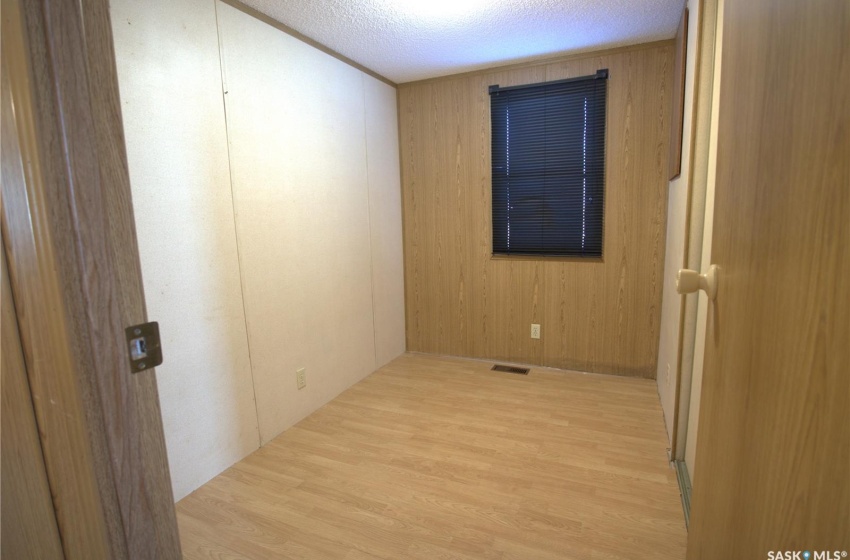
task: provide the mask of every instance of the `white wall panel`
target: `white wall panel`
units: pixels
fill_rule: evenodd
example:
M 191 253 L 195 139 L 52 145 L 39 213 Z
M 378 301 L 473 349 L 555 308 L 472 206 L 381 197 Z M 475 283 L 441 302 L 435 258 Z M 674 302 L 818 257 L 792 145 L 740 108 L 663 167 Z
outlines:
M 360 71 L 220 1 L 217 5 L 225 85 L 228 132 L 239 248 L 243 273 L 244 293 L 262 442 L 266 442 L 375 369 L 371 251 L 363 79 Z M 307 388 L 297 390 L 295 372 L 300 367 L 307 368 Z
M 175 498 L 181 498 L 368 374 L 404 351 L 403 266 L 395 89 L 223 3 L 207 0 L 148 1 L 112 0 L 112 19 L 141 261 L 149 315 L 161 324 L 166 360 L 157 373 Z M 294 370 L 307 367 L 307 388 L 297 391 Z
M 398 123 L 396 89 L 364 73 L 365 104 L 367 140 L 366 140 L 370 210 L 373 290 L 375 295 L 374 302 L 375 337 L 377 368 L 382 366 L 405 352 L 404 277 Z
M 160 322 L 164 348 L 164 364 L 156 370 L 175 499 L 184 496 L 258 447 L 259 440 L 240 282 L 230 184 L 214 2 L 207 0 L 113 0 L 111 5 L 117 63 L 141 262 L 149 317 Z

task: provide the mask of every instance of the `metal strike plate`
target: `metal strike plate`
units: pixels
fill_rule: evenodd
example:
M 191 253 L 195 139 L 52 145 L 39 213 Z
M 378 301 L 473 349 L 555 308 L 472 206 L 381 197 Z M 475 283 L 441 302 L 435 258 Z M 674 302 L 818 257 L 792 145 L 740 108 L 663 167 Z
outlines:
M 137 373 L 160 365 L 163 362 L 158 322 L 149 323 L 132 326 L 125 329 L 129 360 L 132 373 Z

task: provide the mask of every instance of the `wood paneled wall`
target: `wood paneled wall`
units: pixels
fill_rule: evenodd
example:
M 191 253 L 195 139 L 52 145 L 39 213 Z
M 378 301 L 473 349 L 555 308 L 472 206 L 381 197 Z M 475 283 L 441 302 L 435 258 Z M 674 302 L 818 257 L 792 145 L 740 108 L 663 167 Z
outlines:
M 654 377 L 657 358 L 665 231 L 671 73 L 673 58 L 672 41 L 645 45 L 400 85 L 399 104 L 405 251 L 407 347 L 412 351 L 512 361 L 586 371 Z M 511 86 L 592 74 L 601 68 L 609 68 L 606 156 L 606 189 L 604 255 L 602 260 L 508 258 L 492 257 L 489 85 Z M 530 324 L 541 323 L 541 339 L 530 339 Z

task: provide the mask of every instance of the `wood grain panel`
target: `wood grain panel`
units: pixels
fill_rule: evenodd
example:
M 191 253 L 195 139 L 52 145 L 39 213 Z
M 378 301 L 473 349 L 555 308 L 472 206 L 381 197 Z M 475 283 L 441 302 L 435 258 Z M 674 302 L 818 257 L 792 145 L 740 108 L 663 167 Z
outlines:
M 180 502 L 177 509 L 186 559 L 193 560 L 221 558 L 386 559 L 555 560 L 683 558 L 686 535 L 674 473 L 667 465 L 665 450 L 667 442 L 653 381 L 535 369 L 526 376 L 492 372 L 488 362 L 407 354 L 390 363 Z
M 64 558 L 35 417 L 8 273 L 5 252 L 0 243 L 0 274 L 2 285 L 0 311 L 2 315 L 2 347 L 0 371 L 0 392 L 2 396 L 0 427 L 2 486 L 0 505 L 0 535 L 0 557 L 21 560 L 59 560 Z M 7 130 L 6 112 L 11 109 L 6 80 L 3 80 L 3 131 Z M 4 158 L 8 152 L 3 149 Z
M 810 550 L 812 558 L 845 558 L 850 549 L 850 426 L 846 410 L 850 389 L 850 184 L 850 62 L 847 39 L 850 34 L 850 12 L 846 3 L 823 0 L 755 0 L 723 3 L 721 73 L 711 262 L 720 268 L 718 297 L 709 307 L 688 554 L 690 560 L 758 558 L 773 550 Z M 778 79 L 793 76 L 793 87 L 778 87 Z
M 9 38 L 12 55 L 4 59 L 4 72 L 8 68 L 23 170 L 15 180 L 7 182 L 3 166 L 3 230 L 35 411 L 65 555 L 69 558 L 173 558 L 180 555 L 153 370 L 132 376 L 128 369 L 124 327 L 146 321 L 131 204 L 107 2 L 96 0 L 72 3 L 10 2 L 3 2 L 4 58 Z
M 84 23 L 83 41 L 89 82 L 87 106 L 91 114 L 91 143 L 86 147 L 97 155 L 97 173 L 100 183 L 92 181 L 90 189 L 76 188 L 75 213 L 84 259 L 98 261 L 96 269 L 83 265 L 83 273 L 87 280 L 84 290 L 88 304 L 87 317 L 92 334 L 90 352 L 96 357 L 94 368 L 106 419 L 114 483 L 117 492 L 129 557 L 134 558 L 154 556 L 165 558 L 179 556 L 176 517 L 155 371 L 125 376 L 127 360 L 124 333 L 125 327 L 148 321 L 141 273 L 115 60 L 109 2 L 104 0 L 81 0 L 80 18 Z
M 51 434 L 51 439 L 42 445 L 64 552 L 67 558 L 108 558 L 120 549 L 110 548 L 104 523 L 86 521 L 104 518 L 96 483 L 98 476 L 88 439 L 85 406 L 74 377 L 66 374 L 73 368 L 65 326 L 67 313 L 61 301 L 61 281 L 53 265 L 55 258 L 51 240 L 49 212 L 43 201 L 47 180 L 37 139 L 37 111 L 33 99 L 33 72 L 44 71 L 44 53 L 34 49 L 30 57 L 40 64 L 33 70 L 25 54 L 29 50 L 20 1 L 3 0 L 2 29 L 3 80 L 8 83 L 10 91 L 8 99 L 14 106 L 14 123 L 3 122 L 2 209 L 2 232 L 28 372 L 33 404 L 41 433 Z M 15 277 L 28 280 L 15 282 Z
M 404 222 L 407 330 L 408 349 L 421 352 L 507 360 L 572 369 L 648 377 L 655 376 L 658 341 L 665 230 L 672 42 L 665 42 L 629 49 L 619 49 L 523 66 L 514 66 L 398 86 Z M 588 75 L 601 68 L 610 69 L 606 149 L 606 199 L 604 259 L 598 260 L 507 258 L 492 256 L 489 96 L 488 85 L 510 86 Z M 541 323 L 541 340 L 530 339 L 530 323 Z

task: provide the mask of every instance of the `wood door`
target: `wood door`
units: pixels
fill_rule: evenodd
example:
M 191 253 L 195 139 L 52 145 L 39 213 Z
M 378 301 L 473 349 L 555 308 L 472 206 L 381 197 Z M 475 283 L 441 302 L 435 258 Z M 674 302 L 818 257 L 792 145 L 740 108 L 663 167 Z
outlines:
M 154 372 L 131 374 L 123 328 L 146 321 L 126 159 L 107 1 L 2 0 L 3 157 L 1 226 L 19 332 L 46 475 L 64 556 L 69 559 L 180 558 L 180 549 Z M 7 364 L 4 327 L 3 368 Z
M 688 555 L 689 559 L 766 559 L 771 551 L 811 551 L 811 558 L 836 558 L 834 551 L 850 551 L 850 283 L 850 4 L 845 0 L 745 0 L 725 3 L 712 262 L 721 268 L 718 298 L 710 310 Z
M 0 246 L 0 303 L 2 346 L 0 354 L 0 396 L 2 400 L 0 407 L 0 466 L 2 488 L 0 495 L 0 557 L 21 560 L 60 560 L 64 558 L 46 472 L 25 365 L 4 250 Z M 4 86 L 2 99 L 4 119 L 7 114 L 7 91 Z M 4 141 L 3 165 L 6 166 L 6 145 Z

